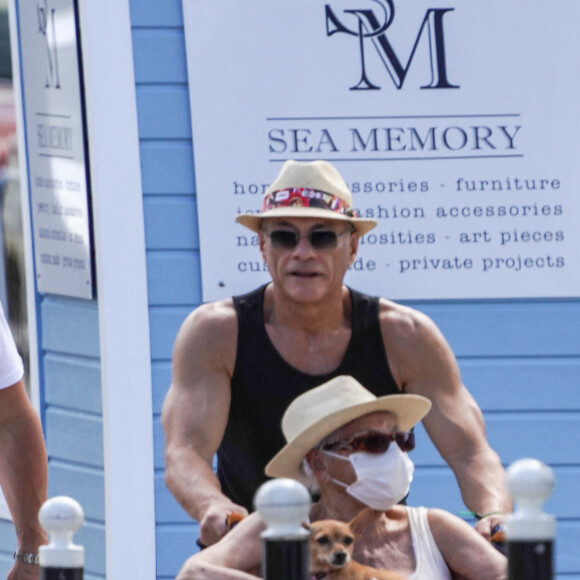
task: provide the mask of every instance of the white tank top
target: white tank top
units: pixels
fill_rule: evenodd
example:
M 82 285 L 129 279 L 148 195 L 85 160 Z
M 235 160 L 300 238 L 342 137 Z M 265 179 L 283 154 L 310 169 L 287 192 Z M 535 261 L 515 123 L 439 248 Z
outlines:
M 410 525 L 413 546 L 415 554 L 416 563 L 416 570 L 409 576 L 409 580 L 451 580 L 451 573 L 442 556 L 436 544 L 430 529 L 427 517 L 427 509 L 424 507 L 407 507 L 407 512 Z

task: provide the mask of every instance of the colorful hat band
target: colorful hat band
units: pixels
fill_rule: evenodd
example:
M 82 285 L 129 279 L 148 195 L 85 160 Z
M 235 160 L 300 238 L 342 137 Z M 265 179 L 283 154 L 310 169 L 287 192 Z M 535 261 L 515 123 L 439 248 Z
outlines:
M 307 188 L 290 188 L 273 192 L 265 196 L 262 208 L 262 212 L 284 207 L 296 207 L 315 208 L 327 210 L 351 217 L 356 217 L 355 212 L 351 207 L 347 206 L 343 199 L 336 195 Z

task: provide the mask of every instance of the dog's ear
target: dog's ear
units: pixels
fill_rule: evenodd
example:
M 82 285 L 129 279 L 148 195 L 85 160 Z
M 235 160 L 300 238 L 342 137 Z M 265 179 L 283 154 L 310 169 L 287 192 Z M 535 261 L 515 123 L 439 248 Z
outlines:
M 309 524 L 306 522 L 302 522 L 302 524 L 301 524 L 303 528 L 309 531 L 310 531 L 310 524 Z
M 349 522 L 349 526 L 357 538 L 364 532 L 364 531 L 376 518 L 381 513 L 374 510 L 371 508 L 367 507 L 362 510 Z

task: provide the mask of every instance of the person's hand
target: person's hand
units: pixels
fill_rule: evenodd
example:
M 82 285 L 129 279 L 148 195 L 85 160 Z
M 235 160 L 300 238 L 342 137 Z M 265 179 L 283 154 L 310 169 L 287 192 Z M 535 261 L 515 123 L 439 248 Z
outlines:
M 19 561 L 15 561 L 14 564 L 7 577 L 7 580 L 39 580 L 40 574 L 40 569 L 38 565 L 32 564 L 27 564 Z
M 482 518 L 476 523 L 475 528 L 482 536 L 488 540 L 490 540 L 493 534 L 502 527 L 502 529 L 507 519 L 507 515 L 505 514 L 494 513 Z
M 248 514 L 247 510 L 243 507 L 230 502 L 212 503 L 206 511 L 200 523 L 201 525 L 200 541 L 205 546 L 209 546 L 216 543 L 228 532 L 227 519 L 228 515 L 232 513 L 238 513 L 247 516 Z

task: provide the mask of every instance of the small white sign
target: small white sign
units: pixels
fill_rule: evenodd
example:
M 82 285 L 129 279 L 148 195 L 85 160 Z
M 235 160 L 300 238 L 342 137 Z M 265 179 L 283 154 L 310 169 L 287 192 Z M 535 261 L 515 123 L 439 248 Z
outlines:
M 287 159 L 326 159 L 335 164 L 351 188 L 359 213 L 378 220 L 378 227 L 362 238 L 358 257 L 346 281 L 357 289 L 396 299 L 522 298 L 580 296 L 580 260 L 578 131 L 577 78 L 570 74 L 580 64 L 579 1 L 567 0 L 549 4 L 540 0 L 512 3 L 496 0 L 480 3 L 451 0 L 253 0 L 249 2 L 185 0 L 184 8 L 199 217 L 204 301 L 218 299 L 250 289 L 270 279 L 257 247 L 257 236 L 232 221 L 237 212 L 259 211 L 262 194 Z
M 89 203 L 88 205 L 88 169 L 86 163 L 84 119 L 78 52 L 80 48 L 74 0 L 20 0 L 18 4 L 24 107 L 36 273 L 38 291 L 90 299 L 93 295 Z

